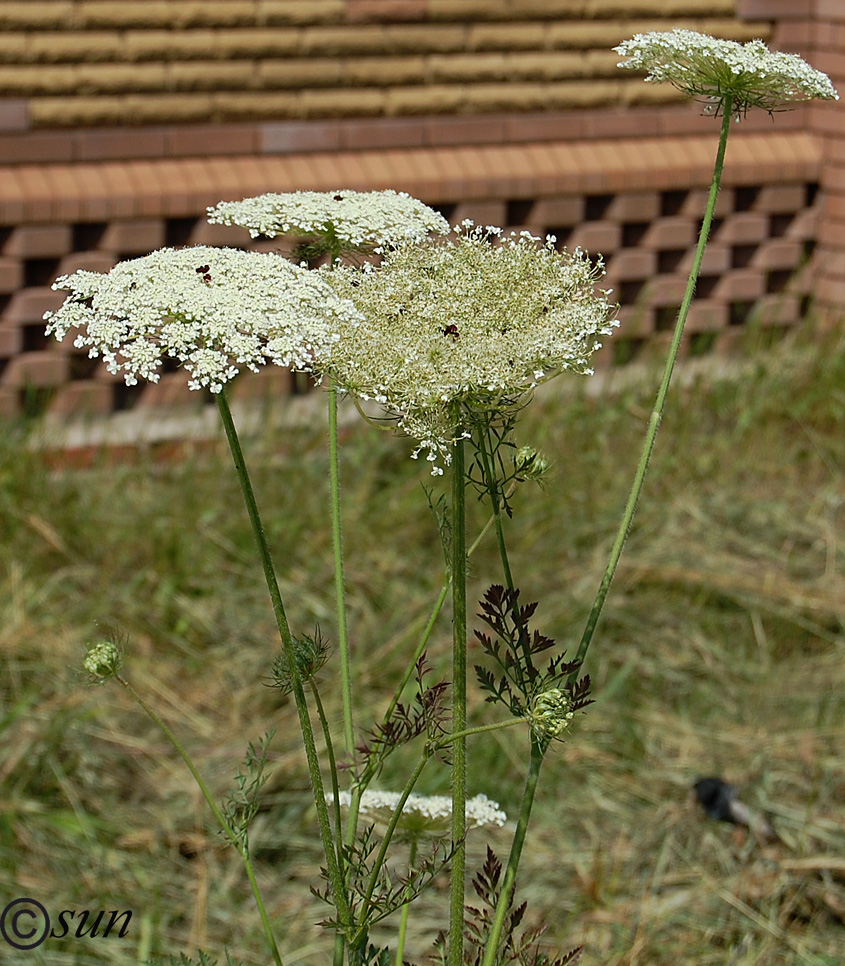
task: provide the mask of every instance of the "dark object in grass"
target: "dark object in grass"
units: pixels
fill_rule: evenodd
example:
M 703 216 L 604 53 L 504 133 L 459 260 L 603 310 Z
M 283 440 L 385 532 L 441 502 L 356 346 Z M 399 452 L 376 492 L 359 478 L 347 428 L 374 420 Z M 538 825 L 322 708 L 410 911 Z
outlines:
M 727 822 L 750 829 L 762 841 L 775 841 L 780 838 L 765 817 L 753 814 L 739 799 L 736 787 L 719 778 L 709 777 L 698 780 L 693 787 L 697 799 L 708 817 L 715 820 Z

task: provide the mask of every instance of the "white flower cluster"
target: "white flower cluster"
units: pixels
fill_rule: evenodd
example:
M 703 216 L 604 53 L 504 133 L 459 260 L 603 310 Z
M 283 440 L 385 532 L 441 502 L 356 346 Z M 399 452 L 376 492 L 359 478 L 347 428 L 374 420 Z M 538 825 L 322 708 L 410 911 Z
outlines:
M 838 95 L 827 75 L 813 68 L 798 55 L 771 51 L 758 39 L 745 44 L 716 38 L 692 30 L 676 29 L 672 31 L 638 34 L 613 49 L 628 60 L 620 62 L 619 67 L 646 70 L 648 82 L 668 81 L 690 95 L 704 97 L 717 106 L 730 96 L 733 102 L 733 110 L 741 114 L 755 106 L 771 112 L 785 103 L 814 99 L 838 99 Z
M 337 327 L 354 328 L 361 318 L 350 302 L 339 298 L 318 274 L 295 267 L 279 255 L 197 246 L 178 250 L 164 249 L 119 264 L 106 274 L 83 271 L 59 278 L 52 287 L 72 293 L 56 312 L 46 312 L 47 332 L 61 340 L 70 329 L 81 328 L 74 345 L 89 348 L 89 357 L 102 356 L 110 371 L 124 374 L 127 385 L 134 385 L 139 377 L 157 383 L 163 357 L 178 360 L 190 374 L 189 388 L 218 391 L 244 367 L 254 371 L 266 363 L 309 370 L 313 354 L 330 357 Z
M 330 359 L 315 359 L 315 369 L 330 373 L 342 389 L 382 404 L 403 431 L 416 439 L 431 461 L 450 461 L 452 442 L 466 430 L 458 425 L 460 414 L 502 411 L 518 405 L 520 396 L 566 368 L 589 374 L 589 357 L 599 347 L 598 334 L 609 334 L 616 323 L 607 292 L 595 289 L 604 268 L 592 264 L 583 251 L 557 253 L 552 237 L 543 242 L 527 233 L 499 238 L 500 229 L 483 229 L 468 222 L 456 229 L 456 240 L 431 239 L 417 245 L 402 245 L 387 254 L 378 270 L 366 265 L 362 270 L 348 267 L 324 274 L 339 294 L 352 300 L 365 316 L 364 325 L 343 327 Z
M 426 796 L 411 794 L 405 803 L 397 830 L 404 836 L 449 834 L 452 810 L 451 798 L 445 796 Z M 367 790 L 362 793 L 358 815 L 381 827 L 387 827 L 401 799 L 401 794 L 374 790 Z M 490 800 L 482 793 L 466 801 L 466 816 L 467 828 L 502 827 L 508 818 L 499 807 L 498 803 Z M 351 794 L 342 790 L 339 794 L 339 802 L 342 807 L 350 807 Z M 329 793 L 326 800 L 333 801 L 333 796 Z
M 339 243 L 353 247 L 394 245 L 402 241 L 416 242 L 424 240 L 431 232 L 447 234 L 451 228 L 444 217 L 418 200 L 405 193 L 389 190 L 369 192 L 340 190 L 331 192 L 300 191 L 280 194 L 269 193 L 235 202 L 222 202 L 208 209 L 210 223 L 233 224 L 248 228 L 252 238 L 262 235 L 272 237 L 282 234 L 305 236 L 333 236 Z

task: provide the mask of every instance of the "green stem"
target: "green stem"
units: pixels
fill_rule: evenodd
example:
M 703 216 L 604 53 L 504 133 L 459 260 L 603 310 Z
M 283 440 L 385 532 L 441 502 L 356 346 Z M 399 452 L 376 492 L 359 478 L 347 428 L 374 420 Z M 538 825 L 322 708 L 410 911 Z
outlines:
M 498 960 L 499 947 L 506 917 L 512 903 L 512 896 L 521 855 L 525 840 L 532 808 L 535 797 L 541 767 L 546 749 L 532 731 L 529 768 L 524 789 L 520 812 L 507 865 L 502 883 L 493 923 L 487 941 L 482 966 L 494 966 Z
M 259 554 L 280 637 L 291 673 L 292 689 L 299 720 L 326 862 L 327 871 L 340 921 L 347 926 L 351 920 L 350 911 L 343 879 L 337 862 L 327 804 L 322 781 L 313 730 L 310 719 L 302 678 L 297 665 L 295 649 L 266 536 L 231 411 L 224 390 L 215 396 L 239 481 Z
M 719 144 L 706 208 L 690 273 L 680 309 L 662 378 L 650 419 L 631 490 L 599 589 L 586 623 L 575 659 L 579 664 L 583 662 L 591 642 L 635 513 L 662 417 L 674 366 L 677 358 L 688 313 L 691 305 L 713 218 L 724 165 L 724 161 L 731 120 L 733 98 L 728 95 L 724 100 Z M 577 677 L 577 671 L 570 677 L 571 682 Z
M 402 907 L 401 911 L 398 935 L 397 947 L 395 961 L 396 966 L 403 966 L 403 960 L 408 921 L 411 903 L 405 903 Z M 410 842 L 409 859 L 409 870 L 413 868 L 413 865 L 416 859 L 418 843 L 416 837 Z
M 431 750 L 427 747 L 421 755 L 411 775 L 407 781 L 384 835 L 377 855 L 372 867 L 372 872 L 367 887 L 359 918 L 358 929 L 356 935 L 350 942 L 351 947 L 358 945 L 367 928 L 367 918 L 372 902 L 372 897 L 378 881 L 378 876 L 384 864 L 389 845 L 402 814 L 405 805 L 423 769 L 431 757 Z
M 490 732 L 527 723 L 525 717 L 514 717 L 512 718 L 483 726 L 478 726 L 453 733 L 437 741 L 435 746 L 437 749 L 444 748 L 453 743 L 454 741 L 479 734 Z
M 426 647 L 443 606 L 451 584 L 451 575 L 447 575 L 416 648 L 399 684 L 396 689 L 385 713 L 382 718 L 382 723 L 386 723 L 389 719 L 396 707 L 408 682 L 413 674 L 418 661 Z M 471 557 L 478 547 L 494 522 L 495 516 L 491 515 L 471 545 L 467 548 L 466 557 Z M 509 489 L 507 496 L 511 496 L 515 489 L 515 483 Z
M 338 432 L 338 409 L 337 388 L 333 378 L 329 383 L 328 402 L 331 508 L 331 516 L 338 631 L 338 646 L 340 658 L 341 686 L 345 742 L 347 754 L 352 757 L 355 746 L 349 647 L 347 625 L 341 527 Z
M 441 611 L 451 585 L 451 577 L 447 575 L 413 655 L 394 694 L 382 719 L 382 723 L 386 723 L 389 719 L 396 707 L 408 682 L 413 674 L 417 663 L 427 645 Z M 467 548 L 466 557 L 470 558 L 480 544 L 494 522 L 495 516 L 491 515 L 471 545 Z M 514 491 L 516 485 L 512 485 L 508 492 L 508 498 Z
M 188 754 L 167 724 L 127 681 L 117 674 L 116 679 L 159 729 L 184 761 L 201 792 L 222 831 L 237 850 L 243 861 L 269 946 L 276 966 L 282 966 L 282 961 L 254 872 L 248 851 L 237 834 L 230 826 L 211 794 L 210 790 Z
M 326 747 L 332 792 L 335 827 L 335 838 L 338 864 L 342 869 L 343 863 L 343 855 L 341 847 L 341 837 L 340 832 L 342 825 L 341 808 L 339 798 L 339 787 L 337 777 L 337 769 L 332 738 L 325 710 L 317 688 L 312 680 L 311 688 L 319 721 L 323 732 Z
M 466 589 L 467 569 L 465 531 L 465 441 L 458 438 L 453 448 L 452 471 L 452 563 L 453 639 L 452 692 L 453 698 L 452 733 L 457 735 L 467 729 Z M 465 849 L 467 777 L 466 738 L 462 737 L 454 741 L 452 748 L 452 845 L 455 851 L 451 863 L 449 941 L 449 966 L 463 966 L 463 950 L 464 901 L 466 857 Z M 456 437 L 461 434 L 458 426 Z

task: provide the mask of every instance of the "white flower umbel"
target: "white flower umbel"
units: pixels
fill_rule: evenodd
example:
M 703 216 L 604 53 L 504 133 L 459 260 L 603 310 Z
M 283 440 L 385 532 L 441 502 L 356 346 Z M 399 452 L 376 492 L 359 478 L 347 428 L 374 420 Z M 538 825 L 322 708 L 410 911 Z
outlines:
M 499 229 L 483 229 L 468 222 L 458 227 L 456 240 L 431 239 L 417 245 L 403 245 L 388 253 L 379 268 L 344 268 L 325 275 L 341 296 L 352 299 L 366 318 L 360 327 L 341 325 L 340 338 L 329 359 L 316 358 L 314 367 L 333 376 L 339 387 L 359 397 L 381 403 L 403 431 L 418 440 L 432 462 L 440 458 L 449 463 L 456 430 L 456 408 L 471 413 L 504 411 L 516 407 L 528 391 L 566 368 L 588 374 L 590 356 L 599 347 L 598 334 L 609 334 L 616 323 L 607 292 L 595 288 L 604 271 L 580 251 L 558 253 L 551 238 L 544 243 L 527 233 L 498 238 Z
M 408 194 L 391 190 L 362 192 L 343 189 L 329 192 L 300 191 L 280 194 L 269 193 L 235 202 L 222 202 L 208 209 L 210 223 L 234 224 L 247 228 L 252 237 L 288 234 L 307 237 L 322 236 L 338 243 L 341 248 L 358 248 L 391 245 L 404 241 L 421 241 L 431 233 L 447 234 L 451 228 L 443 216 Z
M 838 99 L 838 95 L 827 75 L 813 68 L 797 55 L 770 51 L 762 41 L 754 40 L 745 44 L 717 38 L 691 30 L 677 29 L 672 31 L 638 34 L 613 49 L 628 60 L 620 62 L 619 67 L 647 71 L 648 82 L 668 81 L 687 94 L 706 99 L 711 108 L 718 109 L 730 97 L 733 111 L 740 116 L 754 106 L 771 112 L 790 103 L 814 99 Z
M 190 374 L 189 387 L 217 392 L 244 367 L 253 371 L 268 363 L 308 370 L 314 353 L 330 356 L 338 327 L 353 328 L 361 318 L 350 302 L 338 297 L 319 275 L 296 267 L 279 255 L 199 246 L 177 250 L 163 249 L 143 257 L 120 263 L 106 274 L 83 271 L 59 278 L 52 287 L 72 293 L 56 312 L 46 312 L 47 332 L 61 340 L 72 329 L 81 329 L 74 342 L 78 348 L 89 347 L 89 357 L 101 356 L 112 373 L 123 373 L 127 385 L 135 385 L 139 377 L 157 383 L 163 358 L 177 359 Z
M 411 794 L 405 803 L 396 833 L 405 838 L 417 838 L 421 836 L 444 836 L 449 834 L 452 805 L 450 797 Z M 401 799 L 400 794 L 374 790 L 365 790 L 362 794 L 358 815 L 365 821 L 382 828 L 388 825 Z M 467 828 L 490 827 L 502 827 L 507 819 L 506 813 L 500 809 L 498 803 L 488 799 L 486 795 L 480 794 L 466 801 L 466 812 Z M 339 804 L 347 809 L 351 801 L 351 794 L 342 790 L 339 794 Z M 333 800 L 332 795 L 327 795 L 329 802 Z

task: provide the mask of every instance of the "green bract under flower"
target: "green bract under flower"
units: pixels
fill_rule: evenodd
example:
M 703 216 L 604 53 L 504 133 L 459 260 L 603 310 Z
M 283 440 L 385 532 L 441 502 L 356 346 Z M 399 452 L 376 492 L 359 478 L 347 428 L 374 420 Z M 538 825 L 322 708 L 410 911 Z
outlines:
M 648 71 L 646 80 L 650 82 L 668 81 L 689 95 L 705 98 L 718 109 L 730 98 L 732 110 L 741 115 L 753 106 L 772 111 L 791 102 L 815 99 L 838 99 L 838 95 L 827 75 L 814 69 L 797 55 L 770 51 L 762 41 L 755 40 L 745 44 L 716 38 L 692 30 L 676 29 L 669 32 L 638 34 L 613 49 L 628 60 L 619 63 L 620 67 Z
M 237 202 L 223 202 L 208 209 L 210 223 L 233 224 L 248 228 L 252 237 L 288 234 L 303 236 L 331 236 L 342 245 L 354 248 L 391 245 L 406 241 L 414 242 L 423 240 L 432 232 L 443 234 L 449 233 L 449 224 L 444 217 L 408 194 L 389 190 L 373 192 L 340 190 L 331 192 L 300 191 L 280 194 L 269 193 Z
M 124 374 L 127 385 L 134 385 L 139 377 L 157 383 L 162 358 L 177 359 L 190 374 L 189 388 L 218 391 L 244 367 L 254 371 L 266 363 L 309 370 L 313 353 L 330 357 L 337 327 L 354 328 L 361 318 L 350 302 L 338 297 L 320 276 L 296 267 L 279 255 L 199 246 L 177 250 L 165 249 L 119 264 L 106 274 L 83 271 L 59 278 L 52 288 L 72 292 L 59 310 L 46 313 L 47 332 L 61 340 L 70 329 L 81 328 L 74 345 L 89 348 L 89 357 L 102 356 L 110 371 Z
M 387 254 L 380 268 L 343 268 L 324 275 L 341 296 L 352 299 L 366 318 L 361 326 L 342 325 L 330 359 L 315 358 L 315 368 L 332 375 L 341 389 L 383 405 L 405 432 L 418 440 L 432 462 L 439 457 L 449 463 L 453 440 L 466 431 L 461 419 L 477 412 L 503 412 L 517 407 L 523 395 L 565 368 L 588 374 L 590 357 L 599 346 L 597 335 L 610 333 L 616 324 L 607 292 L 595 289 L 604 268 L 594 265 L 583 251 L 557 253 L 552 238 L 543 243 L 526 233 L 496 239 L 499 229 L 482 229 L 465 222 L 455 241 L 429 240 L 417 245 L 403 245 Z
M 421 836 L 444 836 L 450 834 L 451 826 L 452 803 L 450 797 L 411 794 L 405 803 L 396 833 L 403 838 L 417 838 Z M 360 817 L 366 822 L 374 824 L 379 828 L 385 828 L 389 823 L 402 797 L 397 793 L 369 790 L 362 792 L 359 811 Z M 483 827 L 503 827 L 507 817 L 497 803 L 480 794 L 466 801 L 466 821 L 468 829 Z M 351 800 L 350 793 L 342 790 L 339 794 L 339 805 L 349 808 Z M 333 797 L 327 794 L 327 799 L 331 802 Z

